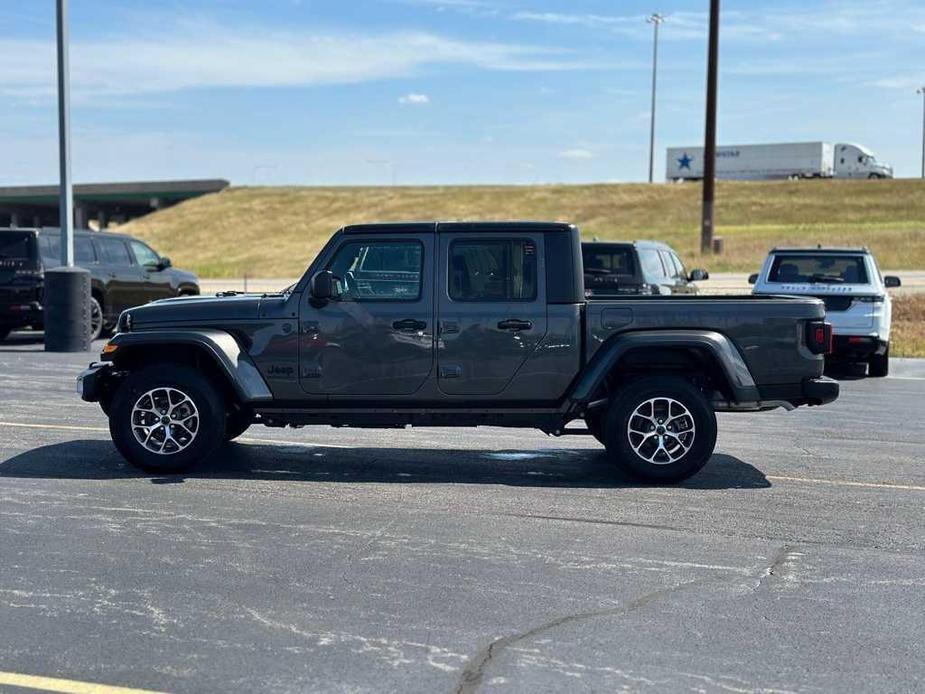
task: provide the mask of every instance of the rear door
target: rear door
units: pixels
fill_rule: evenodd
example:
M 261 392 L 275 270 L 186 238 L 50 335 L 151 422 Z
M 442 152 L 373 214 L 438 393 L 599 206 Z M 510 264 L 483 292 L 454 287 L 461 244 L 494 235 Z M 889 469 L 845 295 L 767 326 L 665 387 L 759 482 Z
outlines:
M 437 347 L 438 385 L 442 393 L 453 396 L 493 396 L 502 393 L 526 360 L 545 336 L 547 325 L 545 284 L 539 279 L 545 277 L 544 238 L 543 233 L 515 232 L 451 232 L 439 234 L 440 254 L 437 298 L 439 333 Z
M 300 382 L 307 393 L 332 396 L 388 396 L 413 394 L 423 385 L 433 369 L 434 335 L 433 284 L 434 233 L 375 233 L 367 235 L 344 235 L 323 266 L 340 279 L 343 290 L 339 299 L 318 302 L 304 292 L 300 309 Z
M 140 282 L 140 277 L 127 244 L 123 238 L 116 236 L 107 236 L 104 231 L 93 237 L 98 252 L 100 268 L 105 282 L 105 304 L 104 311 L 109 315 L 115 315 L 128 308 L 146 302 L 137 295 L 137 287 Z

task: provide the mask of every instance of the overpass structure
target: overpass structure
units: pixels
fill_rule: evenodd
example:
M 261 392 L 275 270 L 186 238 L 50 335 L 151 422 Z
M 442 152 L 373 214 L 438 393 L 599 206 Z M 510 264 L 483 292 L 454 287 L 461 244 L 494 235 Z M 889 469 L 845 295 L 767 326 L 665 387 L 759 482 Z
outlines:
M 110 222 L 120 223 L 178 203 L 185 200 L 220 191 L 229 186 L 229 181 L 222 179 L 187 180 L 80 184 L 74 186 L 74 228 L 87 228 L 91 220 L 95 221 L 98 229 L 105 229 Z M 58 196 L 60 188 L 56 185 L 0 187 L 0 226 L 60 227 Z

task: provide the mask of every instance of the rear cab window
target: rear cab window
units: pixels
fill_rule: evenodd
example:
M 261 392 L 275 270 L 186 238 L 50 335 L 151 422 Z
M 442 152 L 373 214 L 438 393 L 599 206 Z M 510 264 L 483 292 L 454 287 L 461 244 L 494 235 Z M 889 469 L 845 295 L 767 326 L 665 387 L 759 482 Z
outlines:
M 869 284 L 869 278 L 864 254 L 831 254 L 821 253 L 819 254 L 781 254 L 775 255 L 768 273 L 767 282 L 772 283 L 807 284 Z
M 535 243 L 530 239 L 461 239 L 452 242 L 449 249 L 448 292 L 451 300 L 461 302 L 489 302 L 534 301 L 537 297 L 537 256 Z

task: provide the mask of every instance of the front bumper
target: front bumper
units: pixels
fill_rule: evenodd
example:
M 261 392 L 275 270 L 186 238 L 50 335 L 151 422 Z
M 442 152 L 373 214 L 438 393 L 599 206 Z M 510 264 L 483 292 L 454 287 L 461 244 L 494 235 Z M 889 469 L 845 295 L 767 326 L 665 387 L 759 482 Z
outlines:
M 85 402 L 97 402 L 106 397 L 109 391 L 112 380 L 113 364 L 94 362 L 77 376 L 76 391 Z

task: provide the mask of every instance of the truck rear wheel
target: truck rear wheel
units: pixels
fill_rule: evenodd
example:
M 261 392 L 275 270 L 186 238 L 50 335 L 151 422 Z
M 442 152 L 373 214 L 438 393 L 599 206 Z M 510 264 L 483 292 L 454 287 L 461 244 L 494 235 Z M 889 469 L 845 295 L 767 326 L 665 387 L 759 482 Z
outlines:
M 649 376 L 630 382 L 614 396 L 604 421 L 603 435 L 609 456 L 620 469 L 641 480 L 652 482 L 678 482 L 696 474 L 708 461 L 714 451 L 717 429 L 715 414 L 705 396 L 692 383 L 678 376 Z
M 219 390 L 202 374 L 186 366 L 160 365 L 132 373 L 118 386 L 111 404 L 109 422 L 111 436 L 119 452 L 131 463 L 144 470 L 154 472 L 179 472 L 209 457 L 224 440 L 226 415 L 224 402 Z
M 874 355 L 869 358 L 868 363 L 868 376 L 873 377 L 886 377 L 889 373 L 889 345 L 887 345 L 886 349 L 882 355 Z

